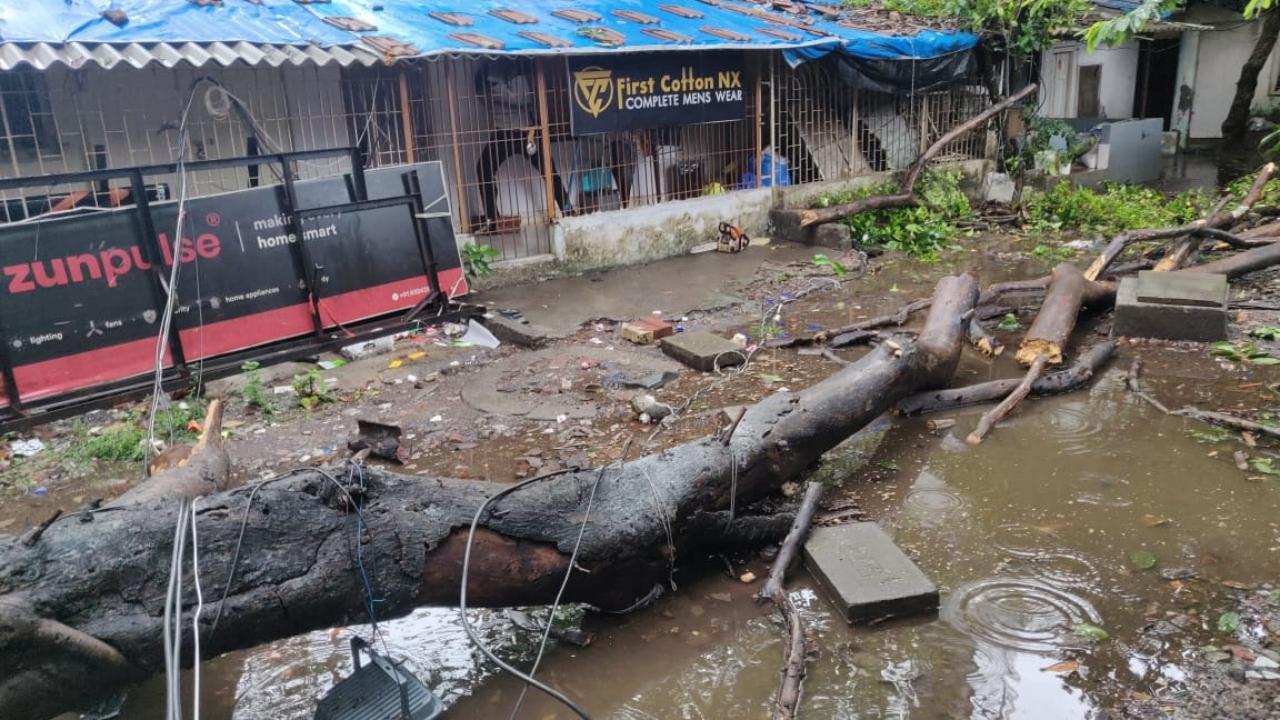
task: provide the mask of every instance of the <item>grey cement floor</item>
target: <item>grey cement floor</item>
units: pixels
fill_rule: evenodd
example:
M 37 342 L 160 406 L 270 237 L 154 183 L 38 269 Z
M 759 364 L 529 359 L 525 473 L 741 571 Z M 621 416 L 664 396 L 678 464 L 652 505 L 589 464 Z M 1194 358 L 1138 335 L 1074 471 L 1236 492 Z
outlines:
M 739 255 L 712 252 L 668 258 L 648 264 L 543 281 L 538 283 L 487 290 L 468 299 L 495 308 L 511 308 L 521 310 L 530 323 L 545 326 L 557 337 L 574 333 L 584 322 L 602 317 L 618 320 L 628 320 L 660 310 L 664 316 L 680 316 L 693 310 L 721 307 L 740 301 L 732 292 L 750 281 L 762 261 L 790 262 L 809 258 L 822 249 L 792 244 L 770 244 L 751 247 Z

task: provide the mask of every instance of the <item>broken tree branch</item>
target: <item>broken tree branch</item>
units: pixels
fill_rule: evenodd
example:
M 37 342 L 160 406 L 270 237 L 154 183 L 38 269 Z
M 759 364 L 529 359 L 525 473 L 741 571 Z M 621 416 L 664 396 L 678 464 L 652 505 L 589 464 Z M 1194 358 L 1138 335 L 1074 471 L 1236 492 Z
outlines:
M 895 410 L 898 414 L 913 415 L 955 409 L 972 405 L 998 401 L 1013 391 L 1020 383 L 1019 377 L 985 382 L 963 387 L 926 392 L 914 395 L 899 402 Z M 1033 384 L 1031 390 L 1033 395 L 1057 394 L 1074 390 L 1084 385 L 1104 366 L 1114 352 L 1116 345 L 1115 340 L 1108 340 L 1097 344 L 1085 351 L 1070 368 L 1043 376 Z
M 363 483 L 343 492 L 343 478 L 319 469 L 305 470 L 261 484 L 206 496 L 195 516 L 201 542 L 200 577 L 207 601 L 199 623 L 201 652 L 205 658 L 318 629 L 359 622 L 367 613 L 367 591 L 354 551 L 357 540 L 382 619 L 398 618 L 423 605 L 456 606 L 469 525 L 483 503 L 468 572 L 468 603 L 492 607 L 551 603 L 558 593 L 580 530 L 583 543 L 562 600 L 611 609 L 629 608 L 669 576 L 671 557 L 698 550 L 696 534 L 685 534 L 695 513 L 728 510 L 735 485 L 739 508 L 764 497 L 809 469 L 822 455 L 908 395 L 949 382 L 958 363 L 978 289 L 971 275 L 941 279 L 919 337 L 876 349 L 803 392 L 776 392 L 748 409 L 726 449 L 721 437 L 708 436 L 610 468 L 574 470 L 488 503 L 498 488 L 485 482 L 403 476 L 375 469 L 364 470 Z M 126 671 L 94 664 L 68 648 L 47 645 L 33 652 L 33 631 L 0 626 L 0 717 L 40 720 L 80 706 L 126 683 L 140 681 L 165 667 L 162 631 L 177 499 L 157 498 L 99 509 L 89 522 L 58 520 L 29 548 L 10 536 L 0 536 L 0 599 L 104 643 L 128 661 Z M 357 493 L 366 523 L 359 537 L 346 492 Z M 590 488 L 599 482 L 586 530 L 581 520 Z M 186 597 L 193 597 L 190 574 L 181 579 Z
M 1275 163 L 1268 163 L 1259 170 L 1252 186 L 1238 205 L 1230 211 L 1215 211 L 1208 216 L 1184 225 L 1170 228 L 1148 229 L 1128 231 L 1117 234 L 1084 273 L 1085 279 L 1092 281 L 1099 279 L 1110 264 L 1132 243 L 1181 237 L 1203 228 L 1223 229 L 1235 223 L 1246 214 L 1261 197 L 1266 183 L 1277 168 Z
M 1013 410 L 1030 392 L 1035 381 L 1039 379 L 1045 368 L 1048 358 L 1044 355 L 1040 355 L 1035 358 L 1023 379 L 1007 397 L 994 408 L 983 415 L 975 428 L 966 438 L 966 442 L 971 445 L 980 444 L 993 427 Z
M 1037 90 L 1037 85 L 1032 83 L 1018 92 L 999 102 L 992 105 L 977 115 L 951 129 L 921 153 L 909 169 L 902 182 L 897 193 L 886 195 L 876 195 L 863 198 L 845 204 L 824 208 L 799 210 L 799 223 L 801 227 L 834 221 L 866 211 L 896 207 L 907 207 L 917 203 L 914 193 L 915 185 L 931 158 L 958 138 L 982 125 L 1001 112 L 1005 111 Z
M 1262 424 L 1232 415 L 1216 412 L 1202 410 L 1189 406 L 1169 413 L 1212 424 L 1280 439 L 1280 428 Z
M 1063 349 L 1075 325 L 1084 300 L 1086 280 L 1076 267 L 1068 263 L 1062 263 L 1054 268 L 1045 298 L 1040 310 L 1020 345 L 1015 357 L 1020 364 L 1031 366 L 1040 356 L 1044 356 L 1049 364 L 1061 364 L 1063 357 Z
M 785 590 L 784 583 L 786 575 L 807 535 L 816 508 L 825 488 L 820 482 L 810 481 L 792 525 L 776 557 L 759 597 L 770 601 L 780 613 L 788 630 L 787 655 L 778 692 L 775 699 L 773 720 L 790 720 L 794 718 L 801 691 L 801 686 L 805 673 L 806 646 L 803 622 Z

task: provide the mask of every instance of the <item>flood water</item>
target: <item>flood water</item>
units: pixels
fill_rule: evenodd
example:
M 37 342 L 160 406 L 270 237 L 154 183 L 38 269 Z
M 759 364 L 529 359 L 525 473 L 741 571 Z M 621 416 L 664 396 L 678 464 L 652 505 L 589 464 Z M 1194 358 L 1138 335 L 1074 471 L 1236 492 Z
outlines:
M 896 419 L 873 457 L 850 476 L 844 487 L 940 587 L 944 601 L 937 616 L 867 628 L 847 627 L 800 571 L 790 585 L 819 648 L 804 687 L 801 716 L 809 718 L 1094 718 L 1132 693 L 1173 698 L 1185 678 L 1191 650 L 1216 638 L 1215 620 L 1230 604 L 1226 582 L 1274 582 L 1280 572 L 1280 482 L 1251 478 L 1232 463 L 1235 440 L 1204 443 L 1187 433 L 1207 426 L 1157 413 L 1124 390 L 1122 377 L 1129 360 L 1120 358 L 1088 388 L 1064 396 L 1027 402 L 977 448 L 962 442 L 984 408 L 952 413 L 958 424 L 943 432 L 931 432 L 921 419 Z M 783 655 L 781 625 L 772 611 L 751 601 L 758 584 L 741 584 L 716 560 L 650 608 L 626 617 L 588 617 L 584 626 L 597 634 L 589 647 L 552 646 L 538 675 L 580 702 L 594 717 L 632 720 L 766 717 Z M 316 698 L 350 670 L 347 629 L 306 635 L 204 664 L 204 718 L 309 718 Z M 466 640 L 454 610 L 433 609 L 381 625 L 387 648 L 442 695 L 454 718 L 505 718 L 520 691 L 519 682 L 495 672 Z M 1153 366 L 1150 386 L 1169 401 L 1257 399 L 1257 384 L 1240 384 L 1200 352 Z M 488 640 L 527 667 L 535 640 L 495 613 L 479 613 Z M 132 693 L 124 717 L 159 717 L 163 690 L 159 678 Z M 569 718 L 564 710 L 531 691 L 520 718 Z M 1093 642 L 1072 631 L 1082 623 L 1104 629 L 1110 638 Z M 764 576 L 768 562 L 754 557 L 732 568 Z M 968 360 L 963 375 L 1012 373 Z M 1152 569 L 1136 569 L 1130 555 L 1143 550 L 1157 559 Z M 1066 660 L 1079 663 L 1074 672 L 1047 669 Z

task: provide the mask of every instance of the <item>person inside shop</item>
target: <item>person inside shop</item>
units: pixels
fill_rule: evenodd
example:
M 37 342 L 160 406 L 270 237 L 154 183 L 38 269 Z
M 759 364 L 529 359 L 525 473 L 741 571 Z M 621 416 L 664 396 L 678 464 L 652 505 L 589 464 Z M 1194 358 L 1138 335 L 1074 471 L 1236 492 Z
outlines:
M 523 153 L 540 173 L 544 171 L 544 160 L 536 139 L 537 123 L 535 119 L 535 95 L 527 75 L 518 63 L 505 61 L 486 62 L 476 77 L 477 91 L 490 100 L 492 129 L 478 161 L 477 168 L 484 214 L 474 232 L 480 233 L 494 232 L 498 218 L 496 177 L 499 167 L 509 157 Z M 551 157 L 545 160 L 550 163 L 555 201 L 560 208 L 566 208 L 566 192 Z

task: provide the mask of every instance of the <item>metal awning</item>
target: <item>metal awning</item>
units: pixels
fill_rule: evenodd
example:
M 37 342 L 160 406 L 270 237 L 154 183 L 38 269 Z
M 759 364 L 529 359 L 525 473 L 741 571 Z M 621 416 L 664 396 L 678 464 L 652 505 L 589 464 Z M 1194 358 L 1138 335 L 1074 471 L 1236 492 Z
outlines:
M 179 67 L 231 66 L 239 63 L 274 67 L 311 65 L 368 66 L 382 62 L 381 56 L 358 45 L 321 47 L 314 45 L 278 45 L 243 42 L 117 44 L 71 42 L 59 43 L 0 43 L 0 72 L 26 67 L 41 70 L 60 65 L 75 69 L 94 64 L 109 69 L 117 66 L 142 68 L 155 64 L 168 68 Z

